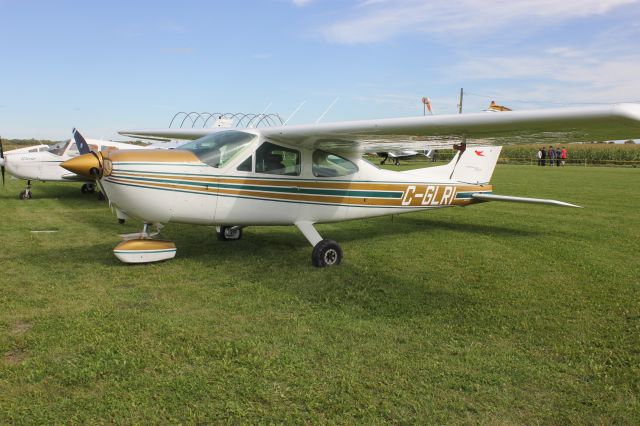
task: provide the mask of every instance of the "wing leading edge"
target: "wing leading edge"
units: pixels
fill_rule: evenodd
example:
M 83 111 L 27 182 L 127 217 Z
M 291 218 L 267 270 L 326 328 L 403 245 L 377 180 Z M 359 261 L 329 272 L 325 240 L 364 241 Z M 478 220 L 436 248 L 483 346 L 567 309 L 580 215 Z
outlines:
M 640 139 L 640 104 L 626 104 L 506 112 L 498 114 L 482 113 L 441 115 L 326 123 L 303 125 L 271 127 L 255 129 L 268 139 L 294 145 L 350 151 L 370 151 L 396 149 L 421 149 L 449 147 L 464 138 L 471 144 L 492 144 L 496 145 L 530 143 L 543 144 L 547 142 L 561 143 L 632 139 Z M 187 139 L 194 139 L 225 129 L 159 129 L 155 130 L 130 130 L 119 132 L 124 136 Z

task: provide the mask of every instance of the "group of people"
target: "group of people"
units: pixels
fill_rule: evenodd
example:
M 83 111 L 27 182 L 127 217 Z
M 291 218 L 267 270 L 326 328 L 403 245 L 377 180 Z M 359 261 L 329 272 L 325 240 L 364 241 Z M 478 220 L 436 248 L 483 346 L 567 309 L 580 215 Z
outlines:
M 548 150 L 543 147 L 537 152 L 538 164 L 540 166 L 546 166 L 547 158 L 550 166 L 554 166 L 554 162 L 557 167 L 564 166 L 567 158 L 567 152 L 566 147 L 560 148 L 559 146 L 555 149 L 551 146 L 549 146 Z

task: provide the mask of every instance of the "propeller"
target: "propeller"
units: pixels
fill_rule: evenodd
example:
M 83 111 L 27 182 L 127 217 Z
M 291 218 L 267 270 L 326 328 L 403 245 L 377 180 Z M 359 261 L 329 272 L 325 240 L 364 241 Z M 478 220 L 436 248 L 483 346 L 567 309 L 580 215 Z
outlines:
M 5 159 L 3 146 L 2 142 L 2 138 L 0 136 L 0 166 L 2 178 L 2 183 L 4 188 L 5 182 Z
M 103 168 L 103 161 L 102 154 L 99 152 L 92 151 L 85 139 L 75 127 L 72 131 L 73 137 L 76 144 L 81 155 L 68 160 L 61 164 L 61 166 L 77 174 L 94 179 L 101 192 L 108 201 L 108 196 L 100 180 L 102 176 Z

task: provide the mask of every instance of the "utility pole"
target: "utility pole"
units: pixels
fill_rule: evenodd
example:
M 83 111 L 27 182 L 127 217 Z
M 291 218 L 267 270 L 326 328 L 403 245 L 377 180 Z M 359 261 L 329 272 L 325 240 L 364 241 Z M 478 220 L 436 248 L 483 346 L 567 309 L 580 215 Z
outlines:
M 462 112 L 463 104 L 463 88 L 460 89 L 459 104 L 458 103 L 459 110 L 459 114 L 463 113 Z

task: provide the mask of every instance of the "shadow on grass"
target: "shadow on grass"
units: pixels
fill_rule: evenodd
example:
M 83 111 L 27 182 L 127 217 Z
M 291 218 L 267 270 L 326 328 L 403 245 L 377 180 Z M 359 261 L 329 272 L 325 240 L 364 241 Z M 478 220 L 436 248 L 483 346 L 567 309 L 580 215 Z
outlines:
M 34 200 L 45 199 L 85 200 L 86 199 L 97 201 L 97 194 L 85 194 L 81 193 L 80 188 L 84 182 L 76 182 L 72 181 L 59 183 L 45 182 L 36 182 L 32 182 L 31 190 Z M 27 181 L 18 180 L 12 182 L 3 193 L 2 198 L 19 199 L 19 193 L 26 188 Z
M 457 318 L 461 309 L 479 303 L 465 291 L 465 286 L 455 286 L 456 278 L 449 276 L 449 266 L 440 265 L 429 271 L 418 260 L 412 263 L 418 269 L 406 271 L 384 262 L 350 262 L 348 250 L 345 262 L 338 268 L 316 269 L 310 265 L 311 246 L 295 227 L 248 227 L 242 241 L 223 242 L 217 241 L 214 227 L 179 225 L 168 225 L 161 237 L 174 241 L 179 249 L 175 260 L 154 265 L 126 265 L 119 262 L 111 252 L 118 242 L 111 236 L 108 242 L 100 241 L 100 232 L 88 237 L 87 245 L 63 248 L 58 255 L 39 249 L 32 255 L 54 263 L 72 261 L 84 268 L 108 269 L 108 276 L 130 275 L 132 279 L 145 280 L 150 272 L 163 277 L 163 284 L 179 284 L 206 279 L 212 286 L 229 285 L 226 281 L 247 283 L 290 295 L 322 309 L 332 309 L 358 317 L 408 318 L 438 314 Z M 371 240 L 389 236 L 407 235 L 436 229 L 467 233 L 513 237 L 532 236 L 538 233 L 503 226 L 481 225 L 419 215 L 409 215 L 393 219 L 379 218 L 319 226 L 321 234 L 342 242 L 367 241 L 380 251 L 379 244 Z M 90 222 L 81 215 L 77 220 Z

